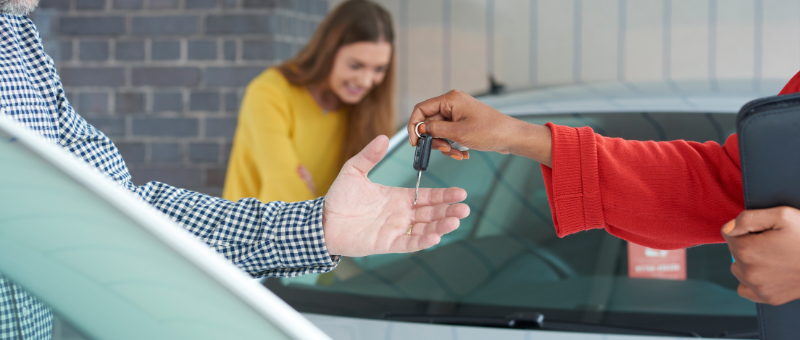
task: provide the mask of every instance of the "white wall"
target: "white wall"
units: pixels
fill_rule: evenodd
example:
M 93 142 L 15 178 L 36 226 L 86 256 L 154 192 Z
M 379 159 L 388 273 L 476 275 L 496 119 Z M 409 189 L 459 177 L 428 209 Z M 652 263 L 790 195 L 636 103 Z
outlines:
M 716 79 L 733 78 L 757 79 L 766 78 L 788 79 L 800 69 L 800 1 L 794 0 L 374 0 L 390 10 L 395 22 L 398 41 L 398 113 L 406 118 L 414 104 L 453 88 L 472 93 L 481 93 L 488 89 L 487 75 L 491 73 L 510 89 L 612 80 L 634 81 L 708 79 L 708 87 L 714 88 Z M 332 8 L 342 0 L 330 0 Z

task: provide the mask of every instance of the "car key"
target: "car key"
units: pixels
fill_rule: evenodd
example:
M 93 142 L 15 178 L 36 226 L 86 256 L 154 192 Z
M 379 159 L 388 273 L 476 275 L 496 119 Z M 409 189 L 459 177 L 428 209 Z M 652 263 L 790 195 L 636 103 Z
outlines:
M 415 190 L 414 205 L 416 205 L 418 196 L 419 185 L 421 177 L 422 171 L 425 171 L 427 168 L 429 163 L 431 151 L 431 145 L 433 137 L 428 134 L 422 134 L 418 140 L 417 145 L 414 156 L 413 168 L 418 171 L 418 177 Z

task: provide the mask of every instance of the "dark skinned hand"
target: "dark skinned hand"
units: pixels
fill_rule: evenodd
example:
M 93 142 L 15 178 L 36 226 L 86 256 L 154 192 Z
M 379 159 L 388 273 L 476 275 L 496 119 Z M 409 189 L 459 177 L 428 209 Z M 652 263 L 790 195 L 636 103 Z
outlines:
M 738 288 L 739 295 L 755 302 L 777 305 L 800 299 L 800 210 L 789 207 L 779 207 L 775 208 L 743 211 L 736 219 L 725 224 L 721 231 L 735 260 L 731 267 L 732 274 L 741 282 Z

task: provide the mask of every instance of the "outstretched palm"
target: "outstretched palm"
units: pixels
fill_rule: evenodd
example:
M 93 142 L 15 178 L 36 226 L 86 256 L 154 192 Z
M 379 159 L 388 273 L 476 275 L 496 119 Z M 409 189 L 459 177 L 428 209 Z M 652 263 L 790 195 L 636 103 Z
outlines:
M 466 192 L 459 188 L 437 189 L 420 189 L 417 205 L 413 205 L 414 189 L 389 187 L 370 182 L 366 175 L 385 155 L 388 145 L 388 138 L 380 135 L 364 149 L 345 164 L 326 195 L 323 217 L 323 228 L 329 253 L 333 255 L 360 256 L 373 254 L 410 252 L 430 247 L 438 243 L 442 235 L 455 230 L 459 224 L 459 219 L 465 218 L 469 213 L 468 205 L 459 202 L 466 198 Z M 405 234 L 410 225 L 414 225 L 411 236 Z

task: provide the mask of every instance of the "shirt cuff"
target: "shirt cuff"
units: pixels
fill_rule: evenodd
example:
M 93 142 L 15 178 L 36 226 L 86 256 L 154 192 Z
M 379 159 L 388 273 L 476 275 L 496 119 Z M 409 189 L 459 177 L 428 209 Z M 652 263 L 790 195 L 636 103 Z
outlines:
M 324 196 L 314 200 L 290 203 L 284 203 L 283 207 L 274 215 L 270 224 L 274 226 L 269 234 L 270 239 L 268 243 L 272 244 L 277 253 L 281 266 L 270 271 L 269 276 L 278 276 L 289 277 L 313 273 L 327 272 L 334 269 L 340 261 L 340 256 L 331 256 L 326 246 L 322 223 L 322 217 L 324 205 Z
M 542 170 L 553 220 L 557 235 L 562 237 L 585 230 L 605 227 L 600 191 L 596 141 L 594 133 L 590 127 L 574 128 L 547 123 L 552 132 L 552 168 L 542 165 Z

